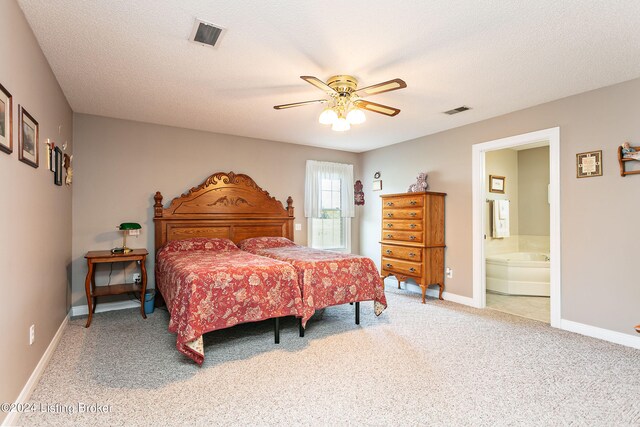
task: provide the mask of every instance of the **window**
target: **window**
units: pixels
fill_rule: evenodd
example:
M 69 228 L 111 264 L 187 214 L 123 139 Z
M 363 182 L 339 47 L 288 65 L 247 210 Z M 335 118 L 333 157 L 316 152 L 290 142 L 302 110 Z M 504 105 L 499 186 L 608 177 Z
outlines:
M 305 186 L 305 215 L 308 219 L 309 245 L 314 248 L 350 252 L 350 231 L 351 219 L 354 215 L 353 202 L 353 165 L 311 161 L 307 163 L 307 172 Z

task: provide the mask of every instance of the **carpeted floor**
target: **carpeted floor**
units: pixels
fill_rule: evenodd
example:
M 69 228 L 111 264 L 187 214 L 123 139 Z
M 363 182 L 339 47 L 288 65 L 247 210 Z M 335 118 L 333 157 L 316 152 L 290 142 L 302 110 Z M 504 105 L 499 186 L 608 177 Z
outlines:
M 25 425 L 444 425 L 640 425 L 640 351 L 550 328 L 547 324 L 489 310 L 478 310 L 453 303 L 431 299 L 423 306 L 418 295 L 387 288 L 389 307 L 378 319 L 373 314 L 372 303 L 362 303 L 361 326 L 354 325 L 352 305 L 327 308 L 320 319 L 311 320 L 305 338 L 298 338 L 294 319 L 284 321 L 280 345 L 273 345 L 272 322 L 247 325 L 208 334 L 205 338 L 205 363 L 200 367 L 176 352 L 174 335 L 167 333 L 168 313 L 156 310 L 145 322 L 135 309 L 97 314 L 90 329 L 84 329 L 84 319 L 72 320 L 30 401 L 49 406 L 49 412 L 25 413 L 18 421 Z M 109 405 L 106 413 L 78 413 L 79 404 Z M 75 413 L 63 413 L 69 406 Z

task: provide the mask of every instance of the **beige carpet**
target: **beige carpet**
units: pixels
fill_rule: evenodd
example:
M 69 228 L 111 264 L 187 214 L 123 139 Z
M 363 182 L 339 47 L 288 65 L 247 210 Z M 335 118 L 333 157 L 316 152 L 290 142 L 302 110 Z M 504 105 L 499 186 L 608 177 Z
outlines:
M 640 351 L 553 329 L 543 323 L 488 310 L 479 310 L 432 299 L 422 306 L 419 296 L 387 287 L 389 307 L 378 319 L 372 313 L 372 303 L 362 303 L 361 326 L 354 325 L 352 306 L 347 305 L 325 309 L 322 319 L 311 320 L 305 338 L 298 338 L 295 320 L 285 320 L 280 345 L 273 345 L 271 322 L 241 326 L 205 336 L 206 361 L 201 368 L 175 351 L 175 337 L 167 332 L 168 313 L 159 310 L 143 321 L 136 310 L 96 314 L 90 329 L 84 329 L 84 319 L 72 320 L 31 399 L 38 404 L 58 405 L 57 412 L 24 414 L 18 421 L 25 425 L 390 425 L 640 425 Z M 78 413 L 78 403 L 109 405 L 108 413 Z M 75 409 L 72 414 L 58 412 L 64 407 Z

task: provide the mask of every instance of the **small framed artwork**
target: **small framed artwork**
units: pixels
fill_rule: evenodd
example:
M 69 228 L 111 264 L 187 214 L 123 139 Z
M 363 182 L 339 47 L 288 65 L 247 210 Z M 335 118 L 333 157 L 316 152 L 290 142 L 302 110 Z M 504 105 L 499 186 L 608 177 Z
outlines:
M 577 178 L 592 177 L 598 176 L 602 176 L 602 150 L 598 150 L 600 151 L 596 151 L 581 153 L 576 154 L 577 173 Z
M 37 121 L 23 108 L 19 105 L 19 110 L 18 151 L 19 160 L 35 168 L 39 167 L 39 151 L 38 147 L 39 133 L 39 126 Z
M 506 178 L 502 176 L 490 175 L 489 178 L 489 191 L 495 193 L 499 193 L 504 194 L 505 192 L 505 180 Z
M 380 180 L 374 180 L 373 183 L 372 190 L 374 191 L 378 191 L 382 190 L 382 181 Z
M 0 150 L 9 154 L 13 151 L 12 128 L 13 130 L 12 121 L 12 96 L 0 83 Z
M 55 185 L 62 186 L 62 170 L 63 152 L 57 145 L 54 149 L 53 164 L 54 162 L 54 181 Z

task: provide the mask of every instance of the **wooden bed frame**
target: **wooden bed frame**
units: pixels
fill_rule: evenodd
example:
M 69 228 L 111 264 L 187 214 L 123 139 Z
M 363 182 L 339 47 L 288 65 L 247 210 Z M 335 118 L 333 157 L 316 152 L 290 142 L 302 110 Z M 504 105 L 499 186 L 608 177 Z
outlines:
M 285 237 L 293 241 L 293 231 L 294 211 L 292 198 L 288 196 L 286 208 L 277 200 L 257 185 L 248 175 L 231 173 L 219 172 L 210 176 L 200 185 L 173 199 L 168 208 L 164 209 L 162 204 L 163 196 L 158 190 L 154 197 L 155 249 L 156 253 L 166 242 L 196 237 L 227 238 L 236 243 L 244 239 L 254 237 Z

